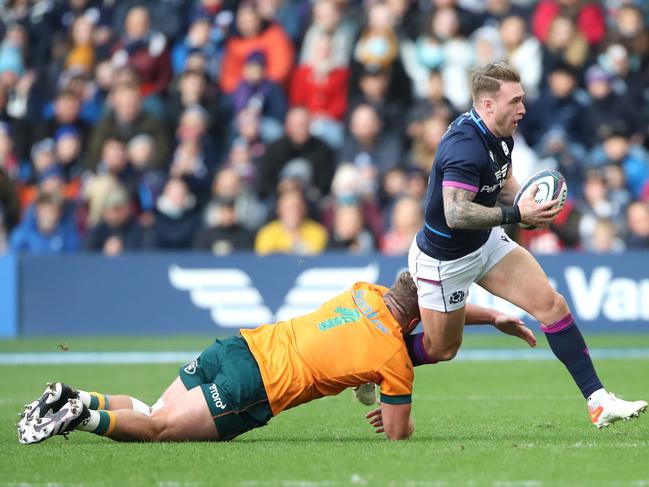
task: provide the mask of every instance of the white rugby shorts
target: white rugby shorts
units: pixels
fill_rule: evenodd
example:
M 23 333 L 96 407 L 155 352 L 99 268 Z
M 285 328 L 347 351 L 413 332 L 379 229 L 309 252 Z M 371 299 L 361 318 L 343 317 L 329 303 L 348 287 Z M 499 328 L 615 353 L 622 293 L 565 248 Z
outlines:
M 494 227 L 487 242 L 481 247 L 473 252 L 455 260 L 444 261 L 430 257 L 419 249 L 415 237 L 409 250 L 408 263 L 409 270 L 417 286 L 419 305 L 424 308 L 445 312 L 454 311 L 465 306 L 471 284 L 478 281 L 509 252 L 518 247 L 518 244 L 510 239 L 501 227 Z

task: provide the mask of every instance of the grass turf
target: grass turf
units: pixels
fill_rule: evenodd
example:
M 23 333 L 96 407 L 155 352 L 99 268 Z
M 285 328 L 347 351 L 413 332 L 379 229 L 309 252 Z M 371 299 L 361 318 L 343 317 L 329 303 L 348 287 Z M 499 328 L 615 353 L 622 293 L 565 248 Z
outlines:
M 141 444 L 118 444 L 91 434 L 73 433 L 68 442 L 59 436 L 37 446 L 19 446 L 13 425 L 23 404 L 40 394 L 46 380 L 59 379 L 79 387 L 110 393 L 131 393 L 151 404 L 177 373 L 176 365 L 0 366 L 0 486 L 74 486 L 149 485 L 167 487 L 210 485 L 313 487 L 347 485 L 383 485 L 419 487 L 453 485 L 497 486 L 586 485 L 649 486 L 649 416 L 599 432 L 589 424 L 584 402 L 561 364 L 552 361 L 518 362 L 452 362 L 417 369 L 412 411 L 417 428 L 411 441 L 392 443 L 373 433 L 362 417 L 368 408 L 354 402 L 348 391 L 336 397 L 322 399 L 286 412 L 273 419 L 267 427 L 255 430 L 229 443 Z M 597 367 L 603 381 L 622 397 L 647 398 L 649 360 L 600 360 Z M 200 348 L 202 341 L 195 337 L 176 341 L 148 338 L 132 349 L 148 350 Z M 646 336 L 603 339 L 597 346 L 645 346 Z M 515 343 L 481 336 L 467 338 L 467 346 L 511 345 Z M 46 341 L 19 341 L 2 352 L 39 350 Z M 106 340 L 70 343 L 78 350 L 106 349 Z M 116 340 L 114 350 L 123 349 Z

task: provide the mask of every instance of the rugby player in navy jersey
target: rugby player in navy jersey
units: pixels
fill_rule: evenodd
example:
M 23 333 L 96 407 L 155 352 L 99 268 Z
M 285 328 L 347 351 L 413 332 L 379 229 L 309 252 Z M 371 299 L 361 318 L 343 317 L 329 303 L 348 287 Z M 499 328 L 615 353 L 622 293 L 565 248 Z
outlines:
M 466 301 L 470 284 L 474 283 L 523 309 L 539 321 L 554 354 L 566 367 L 587 401 L 592 422 L 599 428 L 619 420 L 634 417 L 647 408 L 646 401 L 624 401 L 606 391 L 596 373 L 588 349 L 563 296 L 552 288 L 545 273 L 532 255 L 509 238 L 500 225 L 520 222 L 545 228 L 561 210 L 553 208 L 558 200 L 537 204 L 533 200 L 534 191 L 513 206 L 514 197 L 521 186 L 512 175 L 513 134 L 526 111 L 519 73 L 506 62 L 488 64 L 472 75 L 473 108 L 453 121 L 441 141 L 434 160 L 426 196 L 425 224 L 414 240 L 409 253 L 409 269 L 417 285 L 420 310 L 424 333 L 409 336 L 409 348 L 416 365 L 453 359 L 462 343 Z

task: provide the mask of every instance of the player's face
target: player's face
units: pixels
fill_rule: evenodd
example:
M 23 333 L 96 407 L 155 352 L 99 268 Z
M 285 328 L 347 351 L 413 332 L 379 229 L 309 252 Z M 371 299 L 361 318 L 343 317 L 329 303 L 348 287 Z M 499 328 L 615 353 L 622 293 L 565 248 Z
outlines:
M 518 126 L 518 122 L 522 119 L 526 112 L 523 102 L 524 96 L 524 92 L 519 82 L 502 82 L 500 90 L 494 100 L 493 106 L 494 110 L 494 123 L 496 135 L 503 137 L 507 137 L 512 136 Z

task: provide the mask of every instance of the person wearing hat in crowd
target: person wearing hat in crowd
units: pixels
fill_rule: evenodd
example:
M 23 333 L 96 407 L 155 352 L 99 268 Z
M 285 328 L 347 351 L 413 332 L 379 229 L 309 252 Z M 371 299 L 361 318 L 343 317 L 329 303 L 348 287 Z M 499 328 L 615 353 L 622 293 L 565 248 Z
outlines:
M 266 74 L 269 80 L 279 84 L 284 87 L 289 79 L 295 56 L 295 47 L 285 32 L 279 24 L 263 20 L 253 2 L 247 0 L 240 3 L 237 10 L 235 20 L 235 30 L 227 41 L 223 61 L 220 82 L 221 88 L 224 93 L 232 93 L 237 87 L 243 77 L 244 65 L 249 54 L 255 51 L 262 51 L 266 57 Z
M 269 142 L 278 138 L 282 133 L 282 123 L 286 115 L 287 107 L 287 99 L 281 87 L 269 79 L 266 73 L 266 56 L 263 51 L 253 51 L 247 56 L 243 67 L 242 78 L 237 87 L 230 97 L 235 118 L 242 110 L 248 108 L 258 112 L 261 118 L 261 135 L 263 139 Z
M 18 253 L 23 252 L 35 255 L 55 254 L 76 252 L 79 248 L 79 235 L 73 226 L 67 225 L 62 221 L 63 209 L 63 200 L 59 195 L 40 192 L 34 204 L 34 220 L 25 217 L 11 235 L 10 244 L 11 251 Z
M 80 178 L 83 168 L 81 158 L 82 146 L 81 135 L 78 129 L 74 125 L 60 127 L 54 134 L 55 150 L 55 154 L 57 162 L 63 171 L 67 183 L 80 185 Z
M 143 248 L 145 241 L 145 231 L 138 221 L 133 217 L 130 196 L 124 187 L 118 186 L 108 194 L 105 200 L 100 222 L 88 232 L 85 242 L 85 249 L 94 252 L 101 252 L 105 255 L 111 256 L 126 252 L 139 250 Z
M 643 121 L 639 111 L 633 105 L 627 94 L 617 94 L 612 89 L 612 76 L 600 66 L 596 64 L 586 69 L 585 80 L 590 98 L 590 103 L 583 113 L 583 120 L 586 145 L 590 148 L 603 141 L 614 130 L 621 130 L 641 140 L 643 130 Z

